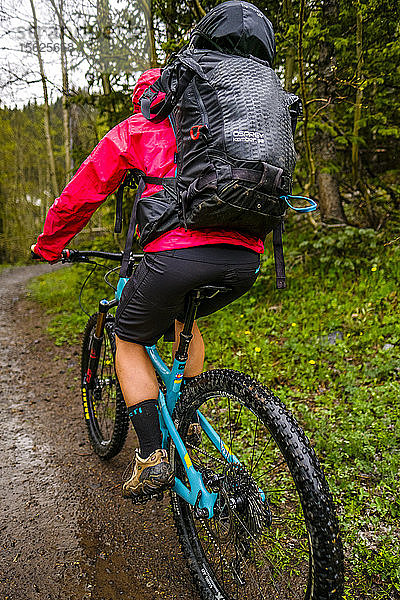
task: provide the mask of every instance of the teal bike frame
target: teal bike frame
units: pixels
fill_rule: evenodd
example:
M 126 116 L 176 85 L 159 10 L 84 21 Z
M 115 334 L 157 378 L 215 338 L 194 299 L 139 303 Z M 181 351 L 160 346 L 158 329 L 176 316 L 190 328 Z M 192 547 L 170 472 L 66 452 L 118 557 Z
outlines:
M 180 336 L 180 343 L 171 369 L 170 370 L 160 356 L 155 345 L 145 347 L 148 353 L 156 372 L 160 376 L 166 387 L 165 395 L 160 389 L 158 398 L 160 425 L 163 437 L 163 447 L 167 448 L 170 436 L 174 444 L 186 471 L 190 487 L 187 486 L 176 476 L 173 490 L 186 501 L 195 507 L 197 516 L 204 518 L 212 518 L 214 514 L 214 507 L 218 494 L 207 490 L 204 484 L 202 475 L 193 465 L 187 450 L 175 426 L 171 417 L 180 394 L 184 371 L 188 356 L 187 352 L 192 335 L 191 331 L 200 299 L 200 292 L 195 290 L 191 296 L 183 330 Z M 234 463 L 240 462 L 221 438 L 201 412 L 197 411 L 201 427 L 211 442 L 227 462 Z M 117 302 L 128 279 L 120 278 L 116 293 Z M 264 493 L 260 490 L 261 496 L 265 498 Z
M 226 289 L 213 286 L 205 286 L 194 290 L 189 294 L 183 329 L 180 335 L 180 342 L 171 369 L 169 369 L 160 356 L 155 345 L 146 347 L 149 356 L 156 372 L 161 378 L 165 385 L 166 391 L 165 395 L 160 389 L 158 400 L 160 426 L 162 434 L 162 442 L 163 448 L 167 449 L 171 439 L 178 453 L 186 472 L 189 486 L 185 485 L 179 478 L 175 478 L 173 489 L 177 494 L 194 507 L 194 514 L 198 517 L 211 519 L 214 515 L 214 511 L 218 493 L 208 491 L 204 483 L 202 473 L 197 470 L 191 460 L 188 452 L 172 420 L 172 415 L 181 392 L 181 386 L 183 379 L 185 366 L 188 358 L 188 350 L 192 335 L 192 330 L 198 306 L 203 297 L 211 298 L 214 294 L 226 291 Z M 110 301 L 104 299 L 99 302 L 99 309 L 95 331 L 93 337 L 92 351 L 89 359 L 85 381 L 87 386 L 93 385 L 93 373 L 97 372 L 107 314 L 110 309 L 118 305 L 122 292 L 129 278 L 120 278 L 115 291 L 115 298 Z M 203 431 L 215 448 L 229 464 L 242 464 L 201 412 L 197 410 L 197 415 Z M 123 253 L 118 253 L 98 251 L 82 251 L 65 249 L 62 253 L 62 262 L 77 262 L 92 263 L 91 257 L 96 257 L 121 262 Z M 132 264 L 141 259 L 143 255 L 130 255 Z M 265 501 L 266 497 L 264 491 L 259 487 L 260 498 Z M 105 281 L 112 287 L 105 276 Z

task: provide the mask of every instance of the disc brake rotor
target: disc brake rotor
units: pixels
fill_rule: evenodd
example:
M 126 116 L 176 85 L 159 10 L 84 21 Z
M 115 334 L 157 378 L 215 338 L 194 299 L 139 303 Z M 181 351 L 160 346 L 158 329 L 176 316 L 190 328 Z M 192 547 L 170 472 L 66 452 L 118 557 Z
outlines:
M 227 470 L 223 486 L 223 491 L 228 498 L 232 513 L 232 517 L 235 524 L 236 533 L 241 539 L 258 538 L 264 528 L 266 521 L 266 503 L 262 498 L 261 493 L 255 481 L 248 471 L 243 465 L 237 464 L 231 464 Z
M 215 516 L 210 521 L 206 519 L 204 523 L 208 531 L 213 538 L 224 544 L 230 541 L 235 542 L 238 538 L 242 543 L 246 541 L 246 546 L 260 536 L 262 531 L 269 522 L 269 509 L 267 501 L 263 500 L 257 484 L 244 466 L 239 464 L 231 464 L 226 469 L 223 476 L 219 476 L 220 483 L 218 497 L 214 509 Z

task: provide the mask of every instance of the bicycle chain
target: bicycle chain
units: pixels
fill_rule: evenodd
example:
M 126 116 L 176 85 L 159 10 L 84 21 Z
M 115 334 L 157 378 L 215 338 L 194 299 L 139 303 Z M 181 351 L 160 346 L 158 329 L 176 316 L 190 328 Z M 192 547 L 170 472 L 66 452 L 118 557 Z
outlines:
M 214 536 L 212 536 L 208 528 L 205 524 L 206 520 L 204 519 L 199 519 L 202 523 L 202 525 L 207 534 L 209 538 L 209 539 L 217 551 L 221 560 L 229 570 L 232 568 L 231 566 L 223 555 L 219 546 L 216 542 Z

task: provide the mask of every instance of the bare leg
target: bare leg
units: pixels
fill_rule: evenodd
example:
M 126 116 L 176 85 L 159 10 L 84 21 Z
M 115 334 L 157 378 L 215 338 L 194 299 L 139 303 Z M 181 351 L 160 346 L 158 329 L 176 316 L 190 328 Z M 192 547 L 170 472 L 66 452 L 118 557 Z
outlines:
M 116 336 L 116 369 L 118 378 L 127 407 L 132 406 L 149 399 L 158 398 L 159 387 L 153 366 L 145 348 L 142 345 L 122 340 Z M 194 377 L 202 372 L 204 360 L 204 343 L 200 332 L 195 322 L 193 329 L 193 336 L 189 348 L 189 355 L 184 374 L 188 377 Z M 177 321 L 175 331 L 176 340 L 173 346 L 173 357 L 179 345 L 179 335 L 183 328 L 183 324 Z
M 187 377 L 194 377 L 198 375 L 202 372 L 204 363 L 205 352 L 203 339 L 196 322 L 195 321 L 192 332 L 193 336 L 189 346 L 189 357 L 185 368 L 184 375 Z M 175 325 L 175 341 L 173 347 L 173 357 L 174 357 L 179 345 L 179 335 L 183 328 L 184 324 L 176 320 Z
M 127 407 L 129 407 L 149 399 L 156 399 L 158 396 L 159 387 L 153 366 L 145 348 L 142 345 L 122 340 L 116 336 L 116 369 L 118 378 Z

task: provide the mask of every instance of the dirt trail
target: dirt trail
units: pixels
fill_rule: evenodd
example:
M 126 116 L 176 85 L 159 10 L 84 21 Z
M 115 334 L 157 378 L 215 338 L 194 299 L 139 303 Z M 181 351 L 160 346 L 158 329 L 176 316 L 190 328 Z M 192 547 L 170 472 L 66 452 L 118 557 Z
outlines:
M 107 463 L 101 462 L 91 451 L 81 413 L 78 383 L 79 367 L 79 348 L 70 349 L 56 348 L 44 331 L 47 319 L 38 308 L 25 298 L 25 285 L 28 278 L 55 268 L 44 264 L 3 271 L 0 275 L 0 436 L 1 474 L 0 500 L 1 504 L 0 600 L 140 600 L 156 600 L 160 598 L 187 600 L 199 600 L 176 538 L 167 498 L 161 503 L 150 502 L 143 507 L 134 507 L 121 497 L 121 483 L 124 470 L 131 457 L 132 440 L 128 439 L 124 452 Z

